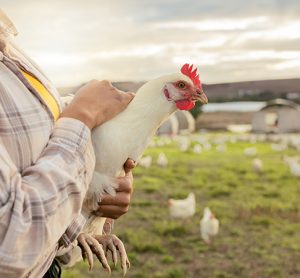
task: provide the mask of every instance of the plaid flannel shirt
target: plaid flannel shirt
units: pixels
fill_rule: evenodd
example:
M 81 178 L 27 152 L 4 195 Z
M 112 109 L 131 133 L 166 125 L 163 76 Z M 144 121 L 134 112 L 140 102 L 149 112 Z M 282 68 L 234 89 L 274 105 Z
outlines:
M 69 118 L 62 118 L 55 122 L 51 112 L 34 88 L 30 85 L 20 72 L 20 67 L 33 74 L 48 90 L 55 97 L 61 112 L 62 108 L 59 95 L 51 83 L 34 63 L 23 53 L 7 40 L 5 32 L 16 32 L 12 24 L 0 9 L 0 159 L 0 277 L 42 277 L 49 267 L 58 250 L 64 248 L 70 247 L 76 238 L 84 224 L 84 219 L 80 214 L 82 203 L 93 172 L 95 160 L 89 129 L 80 121 Z

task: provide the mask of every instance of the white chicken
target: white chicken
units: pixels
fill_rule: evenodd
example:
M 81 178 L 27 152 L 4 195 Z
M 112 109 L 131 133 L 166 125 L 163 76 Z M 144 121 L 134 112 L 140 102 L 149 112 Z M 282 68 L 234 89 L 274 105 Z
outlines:
M 247 156 L 252 157 L 250 156 L 255 156 L 257 154 L 257 150 L 256 147 L 249 147 L 244 149 L 244 154 Z
M 258 173 L 262 173 L 263 169 L 263 161 L 262 163 L 261 159 L 257 158 L 254 158 L 252 161 L 252 168 L 254 172 Z
M 219 221 L 213 214 L 207 206 L 204 210 L 203 218 L 201 219 L 200 224 L 200 230 L 202 239 L 208 244 L 211 243 L 212 237 L 216 236 L 218 234 L 219 230 Z
M 203 148 L 208 151 L 212 149 L 210 148 L 212 148 L 210 143 L 208 142 L 207 142 L 203 144 Z
M 148 155 L 144 157 L 143 157 L 139 160 L 138 165 L 142 167 L 147 169 L 151 167 L 152 163 L 152 156 Z
M 181 200 L 169 199 L 168 201 L 169 213 L 172 218 L 179 218 L 183 219 L 188 218 L 194 215 L 196 210 L 196 203 L 195 194 L 191 192 L 188 196 L 187 198 Z
M 222 153 L 226 152 L 227 148 L 226 144 L 218 144 L 216 147 L 216 149 L 217 151 Z
M 255 172 L 259 174 L 260 173 L 262 173 L 263 169 L 263 163 L 261 159 L 257 158 L 256 158 L 252 160 L 252 167 Z
M 284 163 L 288 166 L 293 165 L 291 164 L 296 164 L 300 162 L 300 156 L 290 156 L 284 155 L 283 158 Z
M 196 144 L 193 149 L 193 152 L 196 154 L 200 154 L 202 152 L 202 148 L 200 144 Z
M 288 166 L 290 167 L 290 171 L 292 175 L 298 178 L 300 178 L 300 164 L 298 163 L 292 163 Z
M 148 144 L 160 125 L 172 114 L 178 109 L 183 110 L 189 110 L 193 108 L 197 100 L 204 104 L 208 102 L 207 98 L 202 89 L 202 86 L 197 73 L 197 69 L 193 69 L 193 65 L 185 64 L 179 72 L 161 77 L 146 83 L 138 90 L 135 96 L 125 110 L 109 121 L 95 128 L 92 133 L 92 138 L 96 159 L 95 171 L 84 202 L 82 212 L 87 220 L 84 230 L 87 237 L 82 238 L 81 246 L 89 247 L 91 241 L 88 236 L 98 235 L 102 234 L 105 218 L 99 217 L 93 212 L 97 209 L 101 197 L 104 192 L 114 194 L 116 187 L 111 177 L 116 177 L 124 175 L 123 165 L 128 158 L 138 161 Z M 126 263 L 122 263 L 123 272 L 126 272 Z M 94 249 L 91 243 L 90 249 Z M 123 262 L 127 260 L 127 256 Z
M 272 146 L 271 147 L 273 151 L 277 152 L 281 152 L 287 149 L 288 148 L 287 144 L 283 143 L 279 144 L 274 143 L 270 145 Z
M 164 168 L 168 166 L 168 160 L 167 156 L 163 153 L 160 153 L 157 159 L 157 165 L 162 168 Z
M 187 140 L 181 140 L 179 144 L 179 150 L 182 152 L 187 152 L 189 148 L 190 144 L 189 140 L 185 139 Z

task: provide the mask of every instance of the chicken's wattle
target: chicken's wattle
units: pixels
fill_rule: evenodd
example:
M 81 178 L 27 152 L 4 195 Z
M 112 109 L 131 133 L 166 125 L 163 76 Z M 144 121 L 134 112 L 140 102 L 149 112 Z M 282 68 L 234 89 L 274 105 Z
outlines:
M 192 109 L 195 105 L 195 102 L 190 100 L 179 100 L 177 101 L 176 102 L 176 107 L 181 110 L 188 110 Z

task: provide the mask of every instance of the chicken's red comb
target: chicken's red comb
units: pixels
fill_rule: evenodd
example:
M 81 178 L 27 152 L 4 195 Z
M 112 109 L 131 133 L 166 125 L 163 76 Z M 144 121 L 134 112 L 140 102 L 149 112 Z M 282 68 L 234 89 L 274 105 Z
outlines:
M 181 69 L 181 73 L 189 77 L 192 81 L 194 85 L 201 88 L 201 84 L 198 73 L 197 74 L 197 69 L 196 67 L 193 71 L 193 63 L 192 65 L 186 64 L 184 64 Z

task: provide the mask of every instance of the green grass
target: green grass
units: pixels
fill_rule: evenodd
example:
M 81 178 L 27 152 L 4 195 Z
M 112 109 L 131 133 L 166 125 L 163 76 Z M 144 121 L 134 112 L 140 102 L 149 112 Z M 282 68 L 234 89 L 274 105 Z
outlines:
M 220 277 L 257 277 L 261 278 L 292 277 L 300 277 L 300 180 L 292 176 L 282 159 L 283 154 L 294 155 L 299 153 L 296 149 L 290 148 L 281 153 L 272 151 L 270 142 L 251 143 L 247 142 L 227 143 L 227 152 L 221 153 L 216 151 L 214 140 L 229 134 L 197 135 L 205 137 L 212 143 L 212 150 L 203 150 L 201 154 L 194 154 L 191 150 L 197 139 L 192 137 L 193 142 L 187 152 L 179 151 L 177 142 L 173 141 L 165 146 L 148 148 L 145 154 L 153 156 L 153 165 L 149 170 L 138 167 L 134 170 L 135 179 L 134 184 L 135 189 L 130 210 L 127 214 L 116 221 L 114 232 L 124 241 L 132 266 L 126 277 L 175 277 Z M 196 213 L 192 218 L 184 220 L 174 220 L 169 217 L 167 203 L 168 198 L 185 198 L 189 192 L 195 192 L 197 201 Z M 199 224 L 204 206 L 209 206 L 220 221 L 220 232 L 211 245 L 206 245 L 200 238 Z M 97 263 L 93 272 L 89 272 L 86 263 L 80 263 L 74 268 L 63 272 L 63 278 L 80 277 L 108 277 Z M 257 147 L 257 155 L 264 163 L 262 174 L 256 174 L 252 169 L 252 158 L 244 155 L 242 150 L 253 146 Z M 160 168 L 154 164 L 160 152 L 164 152 L 168 158 L 169 164 L 167 168 Z M 112 272 L 112 277 L 121 277 L 122 273 L 119 266 Z

